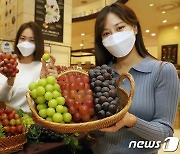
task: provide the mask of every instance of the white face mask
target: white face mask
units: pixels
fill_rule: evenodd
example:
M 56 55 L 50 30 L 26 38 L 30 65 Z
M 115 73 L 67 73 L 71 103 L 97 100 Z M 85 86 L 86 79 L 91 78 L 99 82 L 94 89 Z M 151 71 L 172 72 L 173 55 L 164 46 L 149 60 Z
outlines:
M 135 42 L 135 35 L 133 30 L 128 30 L 121 32 L 117 32 L 109 36 L 102 41 L 103 44 L 106 49 L 114 56 L 118 58 L 123 57 L 129 54 L 133 47 Z
M 18 43 L 17 46 L 23 56 L 26 57 L 34 53 L 35 49 L 35 45 L 32 43 L 25 41 L 24 42 Z

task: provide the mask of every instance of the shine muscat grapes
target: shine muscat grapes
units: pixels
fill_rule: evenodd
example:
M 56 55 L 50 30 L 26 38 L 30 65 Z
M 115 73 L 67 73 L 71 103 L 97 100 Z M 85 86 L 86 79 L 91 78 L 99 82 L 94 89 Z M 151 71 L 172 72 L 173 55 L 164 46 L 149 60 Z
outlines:
M 31 126 L 32 124 L 33 126 L 34 122 L 31 116 L 27 113 L 23 113 L 21 119 L 22 123 L 25 127 L 29 129 Z
M 29 84 L 29 88 L 31 96 L 34 100 L 37 106 L 36 105 L 37 111 L 38 111 L 40 116 L 48 121 L 59 123 L 67 123 L 71 121 L 72 120 L 72 116 L 68 111 L 67 107 L 65 105 L 65 99 L 62 95 L 61 93 L 61 89 L 54 76 L 49 76 L 46 78 L 42 78 L 37 81 L 38 82 L 33 82 Z
M 19 71 L 19 69 L 17 67 L 18 64 L 17 59 L 17 55 L 15 54 L 3 53 L 1 54 L 0 52 L 0 71 L 2 68 L 2 73 L 6 75 L 4 76 L 11 77 L 15 77 L 16 75 Z
M 65 105 L 67 106 L 69 113 L 71 113 L 73 117 L 73 121 L 75 122 L 79 122 L 81 121 L 85 122 L 90 121 L 90 119 L 94 114 L 95 113 L 94 108 L 94 99 L 92 90 L 90 89 L 90 85 L 89 80 L 90 82 L 89 76 L 80 74 L 70 73 L 69 73 L 58 78 L 58 83 L 59 83 L 62 90 L 62 94 L 64 97 L 66 101 Z
M 116 78 L 114 77 L 115 73 L 112 69 L 112 68 L 106 65 L 101 65 L 103 66 L 98 66 L 94 69 L 89 70 L 90 82 L 91 88 L 93 92 L 94 97 L 95 97 L 94 101 L 95 105 L 95 111 L 99 119 L 100 119 L 111 116 L 112 115 L 120 111 L 119 99 L 116 94 Z

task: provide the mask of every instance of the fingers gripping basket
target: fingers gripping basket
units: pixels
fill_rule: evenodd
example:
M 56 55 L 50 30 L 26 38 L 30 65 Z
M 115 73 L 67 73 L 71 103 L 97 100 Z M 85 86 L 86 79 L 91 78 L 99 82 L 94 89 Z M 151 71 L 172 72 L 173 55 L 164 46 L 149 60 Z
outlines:
M 16 152 L 20 150 L 22 150 L 24 145 L 27 141 L 26 134 L 27 136 L 27 131 L 25 132 L 24 133 L 13 136 L 6 137 L 2 138 L 0 138 L 0 154 L 3 154 Z
M 111 116 L 106 118 L 102 119 L 93 118 L 93 120 L 88 122 L 74 123 L 68 123 L 64 124 L 51 122 L 47 121 L 39 116 L 35 107 L 33 99 L 30 97 L 30 93 L 28 91 L 26 94 L 27 100 L 29 105 L 32 112 L 32 116 L 35 122 L 39 124 L 43 125 L 48 128 L 57 132 L 64 133 L 65 133 L 86 132 L 94 130 L 103 128 L 108 127 L 114 124 L 120 120 L 127 112 L 131 104 L 132 99 L 134 94 L 134 90 L 135 84 L 132 76 L 128 73 L 129 74 L 122 74 L 118 80 L 117 83 L 117 92 L 119 97 L 120 95 L 120 99 L 121 103 L 123 106 L 122 110 L 114 115 Z M 122 89 L 120 85 L 125 78 L 129 79 L 130 83 L 130 90 L 129 94 L 123 89 Z M 79 73 L 81 74 L 88 75 L 88 73 L 82 70 L 69 70 L 60 74 L 60 76 L 62 76 L 69 73 Z

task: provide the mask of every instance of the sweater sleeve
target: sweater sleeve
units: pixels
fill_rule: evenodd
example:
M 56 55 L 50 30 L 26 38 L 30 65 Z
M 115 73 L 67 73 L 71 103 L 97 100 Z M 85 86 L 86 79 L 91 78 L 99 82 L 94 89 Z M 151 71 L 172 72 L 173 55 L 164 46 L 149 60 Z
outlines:
M 177 105 L 179 94 L 179 83 L 177 73 L 175 67 L 170 63 L 165 63 L 162 67 L 160 71 L 159 76 L 155 84 L 155 109 L 153 119 L 150 121 L 146 121 L 137 117 L 137 123 L 132 127 L 127 129 L 130 131 L 135 133 L 139 136 L 145 139 L 155 141 L 159 140 L 163 142 L 165 138 L 169 136 L 173 136 L 173 126 Z
M 12 87 L 8 85 L 7 80 L 8 79 L 4 76 L 0 74 L 0 101 L 9 101 L 12 95 Z

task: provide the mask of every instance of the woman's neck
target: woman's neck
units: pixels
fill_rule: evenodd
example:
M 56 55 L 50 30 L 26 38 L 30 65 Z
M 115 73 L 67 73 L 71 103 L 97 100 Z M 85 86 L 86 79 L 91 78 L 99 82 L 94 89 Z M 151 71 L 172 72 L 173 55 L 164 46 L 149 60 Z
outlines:
M 27 57 L 21 57 L 19 60 L 20 63 L 28 64 L 32 62 L 33 60 L 34 62 L 34 57 L 35 56 L 31 55 Z
M 126 56 L 121 58 L 117 58 L 117 62 L 115 64 L 115 68 L 118 72 L 118 73 L 122 74 L 120 73 L 127 73 L 131 68 L 139 63 L 143 58 L 140 56 L 135 48 L 135 46 L 130 53 L 128 53 L 130 54 Z

